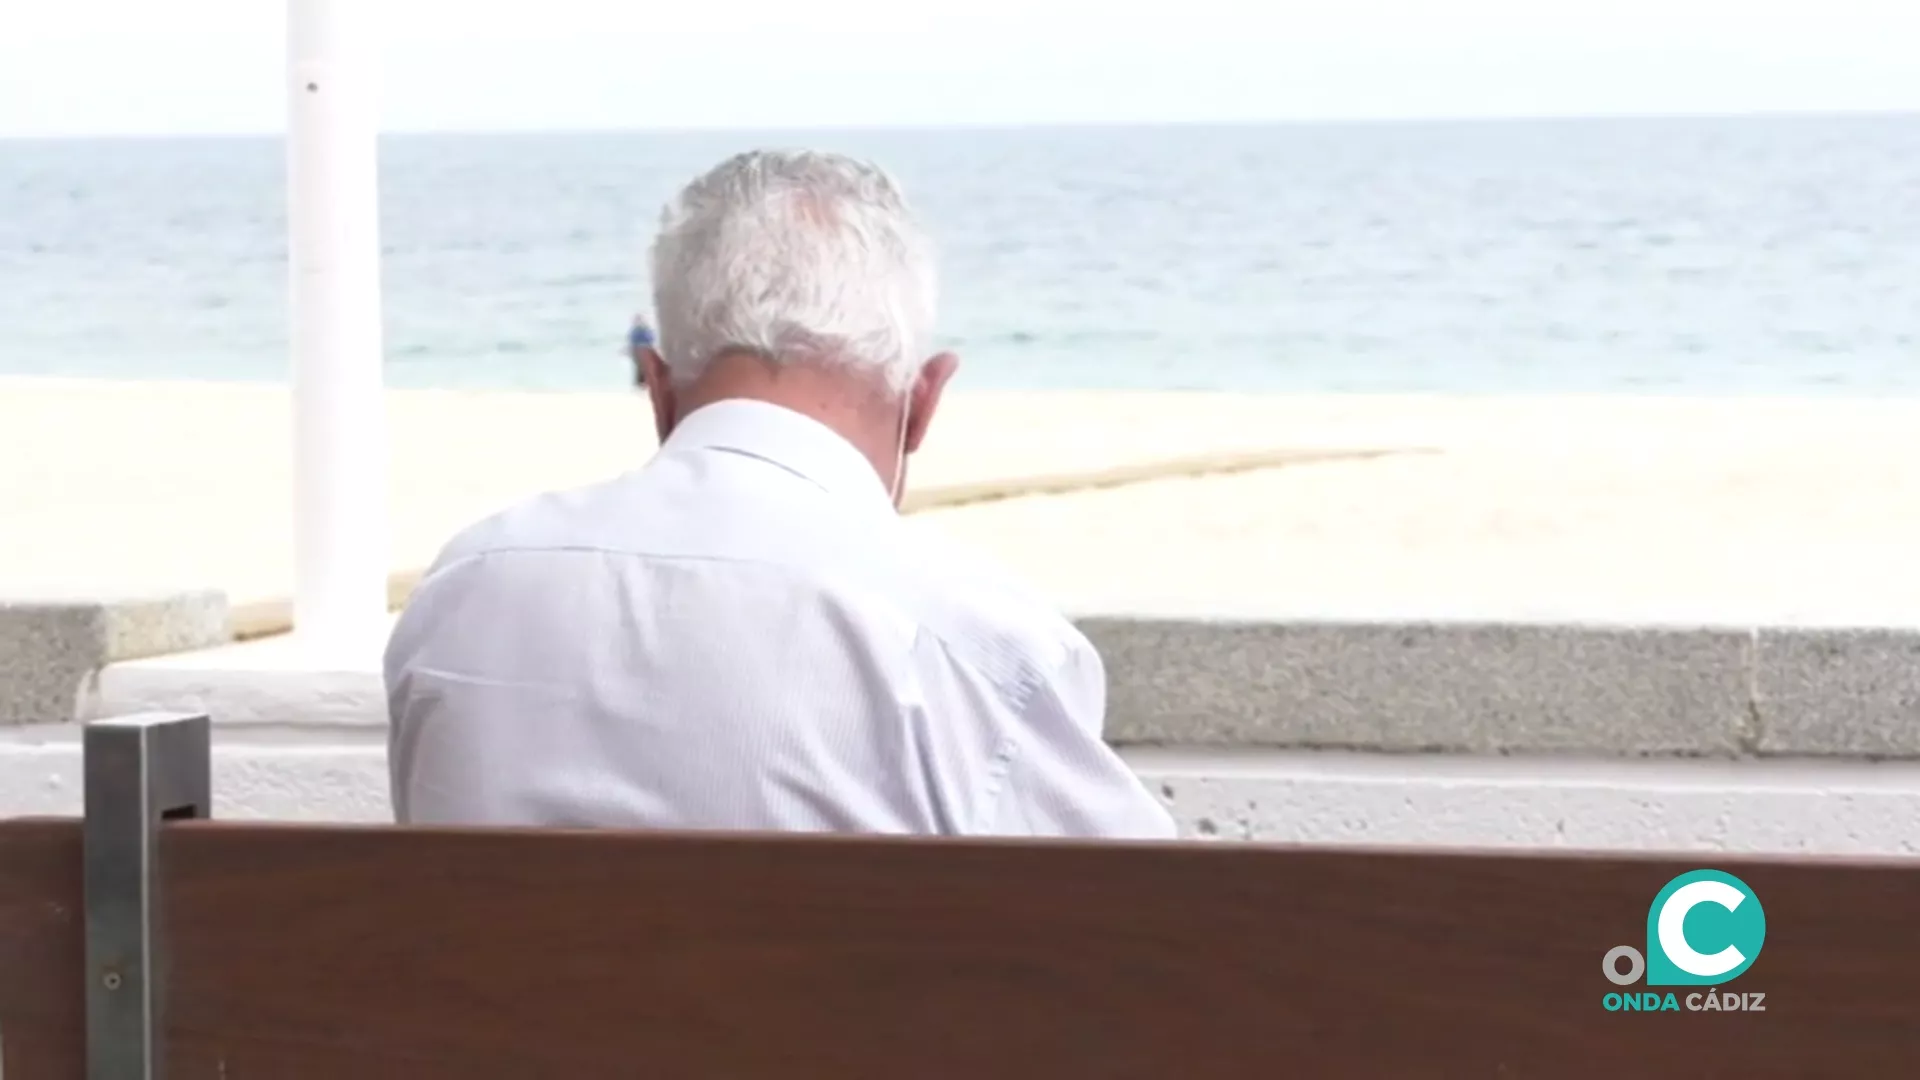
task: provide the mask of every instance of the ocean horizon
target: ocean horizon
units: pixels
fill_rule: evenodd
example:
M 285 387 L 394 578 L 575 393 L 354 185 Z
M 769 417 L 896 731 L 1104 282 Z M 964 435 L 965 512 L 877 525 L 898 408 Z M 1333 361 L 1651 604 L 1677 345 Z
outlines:
M 964 358 L 958 389 L 1189 389 L 1258 392 L 1765 394 L 1879 396 L 1920 394 L 1920 115 L 1722 118 L 1360 122 L 1320 124 L 396 135 L 382 137 L 386 373 L 393 386 L 583 390 L 625 386 L 624 328 L 646 305 L 645 249 L 661 204 L 685 181 L 731 152 L 760 145 L 807 145 L 870 156 L 899 176 L 942 249 L 941 344 Z M 0 141 L 0 375 L 260 381 L 286 377 L 284 173 L 278 136 Z

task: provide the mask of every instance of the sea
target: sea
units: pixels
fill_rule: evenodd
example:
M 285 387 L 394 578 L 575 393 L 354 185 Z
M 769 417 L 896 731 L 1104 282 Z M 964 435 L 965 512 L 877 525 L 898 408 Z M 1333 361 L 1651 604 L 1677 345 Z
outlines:
M 1243 392 L 1344 392 L 1908 395 L 1920 393 L 1920 116 L 1802 117 L 1001 129 L 383 136 L 381 149 L 386 373 L 391 386 L 604 390 L 625 386 L 624 330 L 647 303 L 646 248 L 661 205 L 680 184 L 731 153 L 758 146 L 809 146 L 866 155 L 896 173 L 942 250 L 941 342 L 964 358 L 958 388 L 1204 389 Z M 273 381 L 288 371 L 283 149 L 277 138 L 0 141 L 0 375 Z

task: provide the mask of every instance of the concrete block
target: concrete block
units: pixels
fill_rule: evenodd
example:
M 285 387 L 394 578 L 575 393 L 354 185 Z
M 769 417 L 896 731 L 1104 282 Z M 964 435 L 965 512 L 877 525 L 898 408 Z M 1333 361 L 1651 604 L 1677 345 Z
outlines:
M 101 671 L 79 703 L 80 719 L 92 719 L 154 711 L 207 713 L 223 728 L 258 726 L 384 730 L 388 722 L 384 680 L 379 670 L 342 671 L 235 665 L 226 667 L 160 662 L 114 664 Z
M 1109 684 L 1108 735 L 1118 744 L 1350 748 L 1393 751 L 1588 752 L 1635 755 L 1735 755 L 1750 743 L 1749 676 L 1752 636 L 1748 630 L 1511 624 L 1249 622 L 1088 618 L 1079 623 L 1105 658 Z
M 1759 631 L 1754 689 L 1759 731 L 1758 750 L 1773 754 L 1920 757 L 1920 631 L 1887 629 L 1781 629 Z
M 212 749 L 213 815 L 219 819 L 391 822 L 384 738 L 368 732 L 329 732 L 309 738 L 293 734 L 264 740 L 215 725 Z M 84 774 L 79 724 L 11 727 L 0 731 L 0 818 L 18 815 L 78 816 L 83 812 Z
M 1910 824 L 1920 807 L 1920 763 L 1845 760 L 1679 759 L 1366 754 L 1335 751 L 1185 751 L 1138 747 L 1121 753 L 1170 808 L 1184 836 L 1205 840 L 1319 844 L 1506 848 L 1839 854 L 1913 857 L 1920 849 Z
M 1136 747 L 1121 754 L 1170 808 L 1184 836 L 1197 840 L 1313 844 L 1691 851 L 1741 851 L 1914 857 L 1917 850 L 1912 823 L 1920 813 L 1920 762 L 1603 759 L 1348 754 L 1335 751 L 1177 751 Z M 213 769 L 215 816 L 226 819 L 343 822 L 390 822 L 384 739 L 376 731 L 276 732 L 215 727 Z M 82 801 L 82 764 L 76 724 L 0 730 L 0 815 L 78 815 Z
M 134 660 L 207 648 L 231 641 L 229 605 L 225 594 L 215 589 L 156 596 L 114 599 L 98 604 L 102 614 L 106 662 Z
M 229 639 L 226 597 L 217 590 L 167 595 L 111 598 L 0 598 L 0 725 L 42 722 L 62 722 L 76 719 L 87 682 L 105 665 L 118 661 L 213 646 Z

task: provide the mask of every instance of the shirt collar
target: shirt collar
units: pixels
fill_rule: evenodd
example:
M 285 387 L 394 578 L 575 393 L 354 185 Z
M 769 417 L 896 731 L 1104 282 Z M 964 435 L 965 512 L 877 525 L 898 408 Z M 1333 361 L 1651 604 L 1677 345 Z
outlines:
M 845 438 L 817 420 L 787 408 L 757 399 L 731 398 L 707 404 L 682 418 L 662 445 L 662 452 L 704 448 L 735 452 L 764 460 L 810 481 L 832 494 L 875 500 L 893 510 L 892 498 L 869 460 Z

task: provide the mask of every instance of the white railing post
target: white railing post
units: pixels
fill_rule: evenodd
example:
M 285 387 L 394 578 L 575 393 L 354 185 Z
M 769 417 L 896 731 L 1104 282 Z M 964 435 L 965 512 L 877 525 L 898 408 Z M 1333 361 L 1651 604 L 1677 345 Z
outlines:
M 375 40 L 377 0 L 289 0 L 287 165 L 294 429 L 295 632 L 322 651 L 365 649 L 385 619 L 388 560 L 387 433 L 383 381 Z

